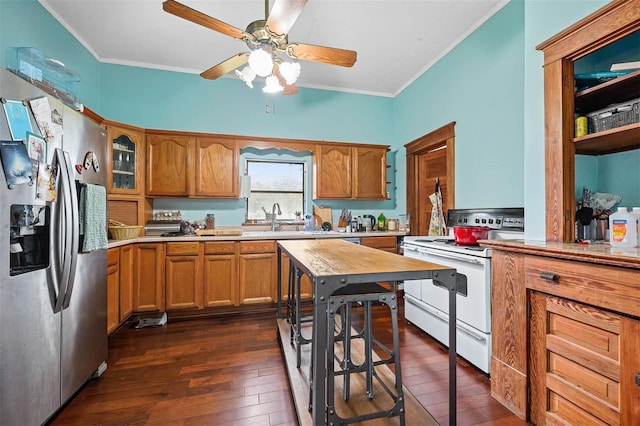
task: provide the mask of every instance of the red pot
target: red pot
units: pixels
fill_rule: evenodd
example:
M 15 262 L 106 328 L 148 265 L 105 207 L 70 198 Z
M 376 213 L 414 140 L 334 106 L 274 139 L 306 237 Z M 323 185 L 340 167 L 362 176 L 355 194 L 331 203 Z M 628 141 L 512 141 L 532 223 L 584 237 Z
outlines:
M 454 239 L 457 244 L 466 245 L 478 245 L 477 240 L 484 239 L 488 238 L 489 227 L 456 226 L 453 227 L 454 235 Z

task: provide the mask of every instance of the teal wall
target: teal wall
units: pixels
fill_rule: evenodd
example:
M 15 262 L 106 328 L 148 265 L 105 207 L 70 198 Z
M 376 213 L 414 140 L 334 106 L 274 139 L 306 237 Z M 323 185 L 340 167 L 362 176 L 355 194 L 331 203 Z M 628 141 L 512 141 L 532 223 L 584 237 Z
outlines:
M 345 206 L 356 214 L 384 212 L 390 218 L 406 210 L 404 144 L 452 121 L 456 121 L 456 208 L 525 206 L 527 238 L 544 239 L 544 138 L 542 53 L 534 49 L 538 44 L 607 3 L 603 0 L 513 0 L 470 35 L 394 99 L 302 88 L 297 95 L 290 97 L 270 97 L 257 90 L 252 91 L 235 79 L 204 80 L 194 75 L 100 63 L 34 0 L 0 0 L 0 47 L 5 65 L 4 53 L 9 47 L 32 46 L 62 61 L 82 76 L 78 91 L 81 102 L 105 117 L 147 128 L 185 130 L 260 136 L 387 144 L 391 146 L 390 169 L 392 202 L 321 202 L 338 210 Z M 237 200 L 163 200 L 158 203 L 164 208 L 180 208 L 181 204 L 195 212 L 223 210 L 219 224 L 238 223 L 244 215 L 243 203 Z M 632 168 L 608 181 L 628 181 L 636 178 L 638 167 Z M 594 168 L 599 170 L 609 160 L 597 159 Z
M 455 207 L 460 208 L 503 207 L 523 207 L 523 132 L 524 124 L 523 65 L 524 19 L 522 2 L 512 1 L 492 17 L 394 99 L 394 140 L 398 147 L 401 159 L 405 153 L 403 145 L 450 122 L 455 121 Z M 398 171 L 398 181 L 405 181 L 404 168 Z M 398 192 L 404 203 L 407 194 Z

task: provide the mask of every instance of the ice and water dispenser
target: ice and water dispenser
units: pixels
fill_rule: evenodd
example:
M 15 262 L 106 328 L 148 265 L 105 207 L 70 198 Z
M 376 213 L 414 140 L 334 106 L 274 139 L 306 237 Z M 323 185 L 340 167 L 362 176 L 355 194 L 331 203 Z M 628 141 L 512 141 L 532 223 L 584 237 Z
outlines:
M 9 247 L 10 259 L 10 275 L 17 275 L 35 270 L 47 268 L 49 266 L 50 240 L 50 206 L 38 205 L 12 204 L 10 208 L 10 232 Z

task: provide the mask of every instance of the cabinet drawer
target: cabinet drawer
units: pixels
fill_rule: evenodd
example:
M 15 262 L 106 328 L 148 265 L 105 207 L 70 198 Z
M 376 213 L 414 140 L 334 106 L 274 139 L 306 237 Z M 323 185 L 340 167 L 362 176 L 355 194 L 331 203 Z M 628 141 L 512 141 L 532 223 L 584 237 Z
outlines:
M 107 251 L 107 266 L 117 265 L 119 261 L 119 248 L 112 248 Z
M 166 256 L 179 255 L 199 255 L 199 242 L 177 242 L 175 243 L 166 243 Z
M 526 256 L 525 261 L 525 284 L 527 288 L 567 298 L 640 318 L 640 271 L 634 269 L 591 264 L 590 263 L 555 259 L 539 256 Z
M 252 253 L 274 253 L 276 250 L 276 244 L 274 240 L 267 241 L 243 241 L 239 243 L 239 250 L 241 254 Z
M 205 242 L 204 251 L 204 255 L 213 254 L 235 254 L 236 250 L 236 242 Z
M 361 237 L 361 243 L 362 245 L 374 248 L 383 249 L 396 249 L 397 241 L 397 237 L 393 236 L 383 236 L 379 237 Z

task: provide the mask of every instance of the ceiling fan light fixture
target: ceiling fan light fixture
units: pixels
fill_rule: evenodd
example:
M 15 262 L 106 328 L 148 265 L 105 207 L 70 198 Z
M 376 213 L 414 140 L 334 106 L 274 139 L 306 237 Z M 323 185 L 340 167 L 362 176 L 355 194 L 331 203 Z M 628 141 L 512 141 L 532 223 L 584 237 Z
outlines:
M 285 80 L 287 85 L 291 85 L 295 83 L 300 75 L 301 67 L 299 62 L 284 62 L 279 65 L 279 73 L 283 76 Z
M 260 48 L 252 51 L 249 56 L 248 63 L 251 68 L 258 76 L 263 77 L 269 76 L 272 72 L 273 68 L 273 59 L 271 54 Z
M 246 66 L 240 71 L 236 68 L 235 73 L 239 79 L 245 83 L 249 88 L 253 89 L 253 85 L 252 83 L 255 78 L 256 78 L 256 74 L 250 66 Z
M 264 93 L 278 93 L 283 91 L 284 89 L 283 87 L 278 80 L 279 79 L 273 74 L 268 77 L 267 77 L 265 81 L 265 85 L 262 89 Z

